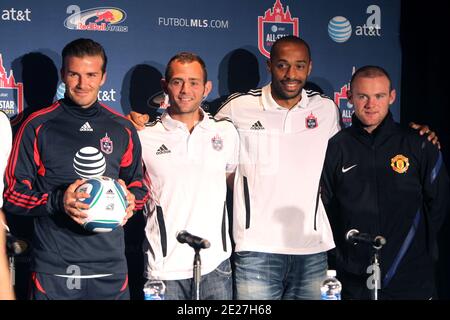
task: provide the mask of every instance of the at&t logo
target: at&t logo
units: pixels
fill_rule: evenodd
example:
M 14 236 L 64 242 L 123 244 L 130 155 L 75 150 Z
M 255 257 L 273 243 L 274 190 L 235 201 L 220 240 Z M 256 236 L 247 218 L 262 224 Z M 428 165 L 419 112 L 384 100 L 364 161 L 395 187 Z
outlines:
M 116 95 L 117 91 L 113 88 L 109 90 L 100 90 L 97 97 L 99 101 L 104 102 L 116 102 Z M 66 89 L 65 85 L 62 81 L 57 89 L 56 95 L 56 99 L 58 100 L 64 98 L 65 93 Z
M 367 19 L 365 24 L 361 25 L 357 25 L 355 28 L 355 35 L 358 36 L 381 37 L 381 10 L 379 6 L 375 5 L 371 5 L 367 7 L 366 13 L 370 15 Z M 346 17 L 340 16 L 335 16 L 329 21 L 328 26 L 328 33 L 331 39 L 337 43 L 341 43 L 345 42 L 349 40 L 352 34 L 353 29 L 350 21 Z

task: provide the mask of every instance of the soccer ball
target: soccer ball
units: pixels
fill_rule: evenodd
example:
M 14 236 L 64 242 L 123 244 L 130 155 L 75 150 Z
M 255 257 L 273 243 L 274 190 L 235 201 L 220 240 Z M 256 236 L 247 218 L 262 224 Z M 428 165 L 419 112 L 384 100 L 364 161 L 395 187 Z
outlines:
M 87 204 L 91 207 L 85 211 L 88 215 L 88 217 L 84 219 L 83 226 L 88 231 L 99 233 L 112 231 L 120 225 L 126 215 L 126 209 L 128 205 L 126 198 L 126 190 L 118 183 L 120 182 L 108 177 L 102 176 L 100 177 L 90 178 L 83 184 L 76 189 L 77 192 L 85 192 L 90 194 L 90 198 L 83 198 L 78 200 Z

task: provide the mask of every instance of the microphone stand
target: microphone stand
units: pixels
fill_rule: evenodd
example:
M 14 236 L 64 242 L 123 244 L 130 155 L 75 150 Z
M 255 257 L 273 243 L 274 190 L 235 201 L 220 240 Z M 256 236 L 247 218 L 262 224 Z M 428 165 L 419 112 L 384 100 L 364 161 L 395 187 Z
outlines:
M 379 252 L 386 243 L 386 239 L 382 236 L 378 236 L 374 238 L 376 240 L 371 240 L 369 241 L 362 236 L 358 238 L 359 230 L 353 229 L 347 232 L 346 236 L 346 240 L 352 242 L 354 246 L 360 243 L 364 243 L 371 246 L 373 255 L 372 254 L 371 265 L 367 268 L 372 270 L 374 279 L 373 283 L 369 286 L 369 282 L 366 283 L 368 288 L 371 290 L 371 300 L 378 300 L 378 293 L 381 288 L 381 283 L 380 260 L 380 256 Z
M 197 247 L 194 248 L 195 251 L 193 267 L 193 273 L 194 287 L 192 299 L 195 300 L 200 300 L 200 291 L 201 271 L 201 262 L 200 255 L 199 253 L 201 248 Z
M 210 247 L 210 243 L 205 239 L 195 236 L 189 233 L 185 230 L 181 230 L 183 231 L 178 232 L 176 237 L 179 243 L 186 243 L 193 248 L 195 252 L 193 264 L 193 280 L 194 284 L 191 289 L 192 299 L 195 300 L 200 300 L 200 293 L 201 271 L 201 264 L 200 251 L 202 248 L 206 249 Z
M 375 280 L 374 278 L 374 283 L 373 287 L 371 291 L 371 296 L 372 300 L 378 300 L 378 292 L 381 288 L 380 289 L 381 279 L 380 269 L 379 256 L 379 251 L 381 248 L 381 246 L 377 247 L 373 246 L 374 251 L 373 249 L 372 266 L 373 273 Z
M 10 279 L 10 283 L 12 288 L 16 287 L 15 286 L 15 260 L 14 255 L 12 255 L 8 257 L 9 261 L 9 265 Z
M 6 241 L 6 252 L 8 257 L 10 277 L 10 284 L 14 290 L 16 277 L 15 278 L 16 264 L 16 257 L 22 256 L 28 251 L 29 247 L 29 243 L 25 240 L 14 237 L 9 231 L 9 228 L 7 228 Z

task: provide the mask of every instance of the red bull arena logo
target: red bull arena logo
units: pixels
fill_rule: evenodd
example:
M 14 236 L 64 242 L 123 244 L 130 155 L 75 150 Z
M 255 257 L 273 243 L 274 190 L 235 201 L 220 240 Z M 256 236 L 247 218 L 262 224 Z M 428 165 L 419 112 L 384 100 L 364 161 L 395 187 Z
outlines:
M 14 125 L 22 119 L 23 113 L 23 84 L 19 82 L 16 82 L 12 70 L 8 74 L 3 65 L 3 60 L 1 52 L 0 55 L 0 110 L 7 114 L 10 119 L 15 118 L 10 122 Z
M 278 39 L 290 35 L 299 36 L 299 18 L 292 18 L 288 5 L 285 11 L 280 0 L 276 0 L 276 1 L 272 9 L 268 8 L 265 12 L 264 16 L 258 16 L 258 48 L 261 53 L 269 59 L 270 54 L 270 50 L 273 44 Z
M 126 20 L 126 12 L 120 8 L 112 7 L 100 7 L 84 10 L 81 11 L 80 7 L 76 5 L 70 5 L 67 9 L 66 13 L 71 15 L 64 20 L 64 26 L 70 30 L 89 31 L 105 31 L 124 32 L 128 32 L 128 26 L 120 25 Z

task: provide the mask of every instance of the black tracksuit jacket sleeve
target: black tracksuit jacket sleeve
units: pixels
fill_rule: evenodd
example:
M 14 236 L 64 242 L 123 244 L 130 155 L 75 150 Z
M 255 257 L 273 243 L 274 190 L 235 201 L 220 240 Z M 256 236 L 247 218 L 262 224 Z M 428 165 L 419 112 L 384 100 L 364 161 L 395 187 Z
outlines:
M 437 147 L 426 141 L 424 141 L 421 146 L 423 150 L 421 162 L 421 174 L 423 190 L 424 213 L 427 221 L 429 230 L 428 234 L 430 238 L 429 240 L 431 253 L 434 258 L 437 258 L 437 253 L 436 236 L 446 216 L 450 210 L 450 184 L 447 170 L 443 160 L 442 154 L 437 148 Z
M 43 192 L 37 191 L 36 184 L 37 176 L 42 173 L 40 169 L 41 160 L 36 149 L 38 144 L 39 137 L 40 124 L 30 118 L 30 121 L 25 121 L 17 133 L 15 137 L 11 154 L 5 174 L 6 186 L 4 193 L 5 202 L 4 205 L 4 210 L 9 213 L 30 216 L 47 216 L 63 210 L 63 196 L 67 186 L 61 186 L 54 190 Z
M 119 178 L 124 180 L 130 192 L 134 194 L 135 198 L 135 211 L 142 210 L 144 205 L 148 198 L 147 188 L 143 185 L 142 152 L 140 141 L 136 131 L 134 128 L 128 127 L 126 129 L 129 135 L 129 142 L 128 147 L 121 161 L 120 168 Z

